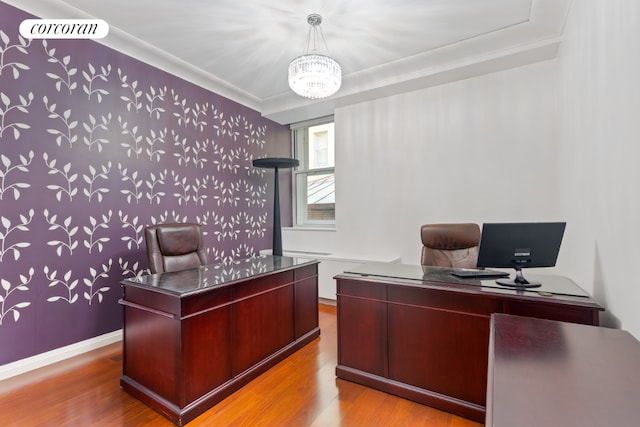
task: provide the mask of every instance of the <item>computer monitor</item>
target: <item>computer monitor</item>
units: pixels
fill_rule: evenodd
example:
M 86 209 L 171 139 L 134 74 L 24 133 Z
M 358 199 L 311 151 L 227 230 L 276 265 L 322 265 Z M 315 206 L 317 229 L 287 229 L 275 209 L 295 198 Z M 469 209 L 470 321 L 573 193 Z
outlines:
M 522 268 L 547 267 L 555 266 L 565 228 L 567 222 L 531 222 L 527 223 L 483 223 L 477 266 L 492 268 L 513 268 L 517 271 L 514 279 L 500 279 L 495 281 L 500 285 L 518 288 L 530 288 L 542 286 L 540 282 L 531 282 L 525 279 L 522 272 Z

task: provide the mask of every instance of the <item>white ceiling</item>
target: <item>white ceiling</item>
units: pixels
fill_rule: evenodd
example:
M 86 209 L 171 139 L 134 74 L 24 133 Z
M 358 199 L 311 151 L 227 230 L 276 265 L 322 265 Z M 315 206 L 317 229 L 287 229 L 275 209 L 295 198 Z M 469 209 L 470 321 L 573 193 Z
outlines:
M 43 18 L 101 18 L 109 24 L 111 31 L 103 43 L 173 72 L 193 81 L 205 82 L 204 86 L 248 106 L 281 123 L 289 123 L 332 113 L 333 107 L 520 65 L 553 57 L 557 49 L 570 0 L 206 0 L 11 0 L 5 1 Z M 309 27 L 305 19 L 309 13 L 320 13 L 323 18 L 322 28 L 330 55 L 341 64 L 343 71 L 343 86 L 337 94 L 326 100 L 311 101 L 292 94 L 287 85 L 287 63 L 303 52 Z

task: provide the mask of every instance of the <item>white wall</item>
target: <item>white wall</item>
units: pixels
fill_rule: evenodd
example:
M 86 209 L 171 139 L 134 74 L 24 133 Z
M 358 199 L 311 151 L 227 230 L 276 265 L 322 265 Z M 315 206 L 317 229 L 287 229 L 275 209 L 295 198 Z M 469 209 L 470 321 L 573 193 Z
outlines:
M 403 263 L 420 264 L 420 225 L 432 222 L 482 222 L 526 219 L 535 220 L 557 219 L 557 200 L 554 193 L 547 190 L 556 183 L 555 125 L 556 117 L 555 62 L 548 61 L 537 64 L 337 109 L 335 113 L 336 129 L 336 229 L 335 233 L 284 231 L 283 236 L 284 247 L 311 250 L 322 235 L 321 247 L 332 246 L 341 253 L 401 257 Z M 326 237 L 333 242 L 327 246 Z
M 350 248 L 349 252 L 385 247 L 399 253 L 404 263 L 419 264 L 420 244 L 420 225 L 431 222 L 498 221 L 525 218 L 540 220 L 555 217 L 556 198 L 546 190 L 555 183 L 556 157 L 554 152 L 555 114 L 554 63 L 546 62 L 338 109 L 336 113 L 337 146 L 336 179 L 337 185 L 336 206 L 337 238 L 339 246 Z
M 640 286 L 630 272 L 639 256 L 640 212 L 640 2 L 632 0 L 579 0 L 572 3 L 558 59 L 342 108 L 336 109 L 336 232 L 298 232 L 290 229 L 283 233 L 284 246 L 300 250 L 321 250 L 401 256 L 403 263 L 418 264 L 420 251 L 419 228 L 422 223 L 452 221 L 488 222 L 493 221 L 566 220 L 568 225 L 555 272 L 571 277 L 608 309 L 602 324 L 625 328 L 640 338 Z
M 582 0 L 573 2 L 558 57 L 559 93 L 559 192 L 562 209 L 571 225 L 564 244 L 571 256 L 563 258 L 562 268 L 608 308 L 603 323 L 629 330 L 640 339 L 640 279 L 631 274 L 640 259 L 638 242 L 640 238 L 640 3 L 636 0 Z

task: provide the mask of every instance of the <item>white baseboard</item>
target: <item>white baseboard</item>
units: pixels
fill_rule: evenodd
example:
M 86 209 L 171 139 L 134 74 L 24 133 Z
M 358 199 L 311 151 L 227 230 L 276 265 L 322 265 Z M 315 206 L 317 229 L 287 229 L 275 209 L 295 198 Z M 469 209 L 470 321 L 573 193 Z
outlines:
M 122 330 L 117 330 L 106 334 L 73 344 L 10 363 L 0 366 L 0 381 L 36 369 L 67 359 L 84 353 L 122 340 Z
M 337 302 L 335 299 L 331 299 L 320 297 L 319 298 L 319 304 L 322 304 L 330 306 L 337 306 Z

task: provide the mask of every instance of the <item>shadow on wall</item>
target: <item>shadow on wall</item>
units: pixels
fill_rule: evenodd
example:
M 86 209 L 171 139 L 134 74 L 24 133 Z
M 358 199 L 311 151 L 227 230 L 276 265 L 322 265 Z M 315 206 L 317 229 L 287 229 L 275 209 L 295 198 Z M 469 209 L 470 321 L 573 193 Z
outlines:
M 597 242 L 595 245 L 594 270 L 594 276 L 593 295 L 600 304 L 605 307 L 605 311 L 600 313 L 600 320 L 601 326 L 619 329 L 621 328 L 621 320 L 611 312 L 608 307 L 606 292 L 606 285 L 603 273 L 601 258 Z

